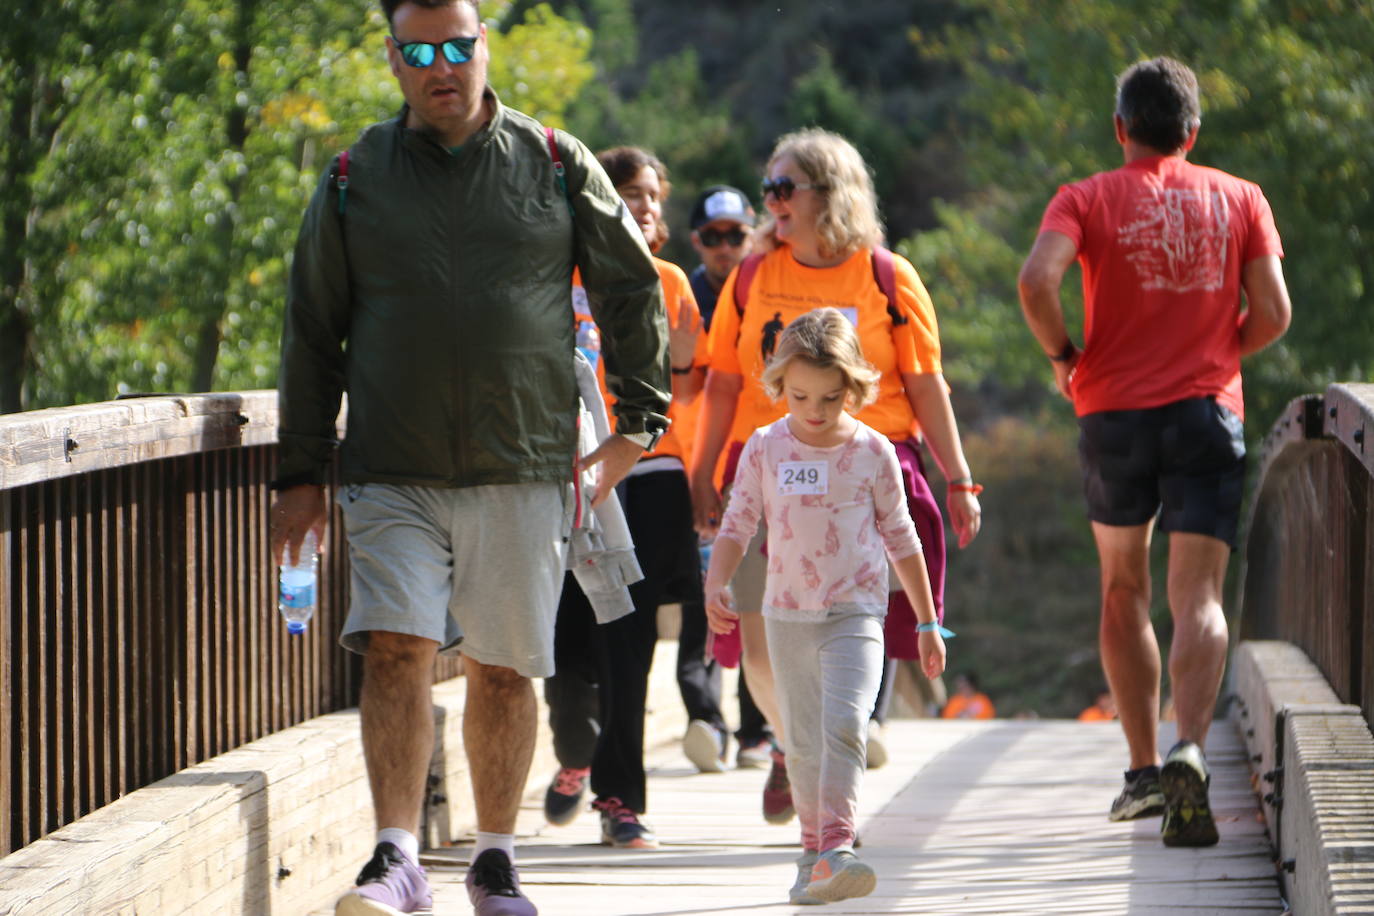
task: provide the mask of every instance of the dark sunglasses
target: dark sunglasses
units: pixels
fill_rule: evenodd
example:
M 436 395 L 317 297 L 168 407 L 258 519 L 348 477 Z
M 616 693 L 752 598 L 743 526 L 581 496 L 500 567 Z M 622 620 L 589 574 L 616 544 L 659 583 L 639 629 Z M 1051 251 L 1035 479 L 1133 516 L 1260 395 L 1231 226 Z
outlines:
M 442 51 L 445 60 L 454 65 L 466 63 L 471 59 L 478 37 L 455 37 L 437 44 L 425 42 L 402 42 L 393 35 L 392 39 L 396 44 L 405 63 L 414 68 L 426 68 L 433 64 L 439 51 Z
M 828 190 L 827 186 L 814 183 L 795 183 L 788 175 L 775 179 L 766 179 L 762 181 L 761 188 L 764 196 L 772 194 L 780 201 L 789 201 L 796 190 Z
M 717 247 L 724 242 L 735 248 L 743 245 L 747 237 L 746 233 L 740 228 L 736 228 L 724 231 L 711 228 L 699 229 L 698 236 L 699 240 L 704 247 L 711 248 Z

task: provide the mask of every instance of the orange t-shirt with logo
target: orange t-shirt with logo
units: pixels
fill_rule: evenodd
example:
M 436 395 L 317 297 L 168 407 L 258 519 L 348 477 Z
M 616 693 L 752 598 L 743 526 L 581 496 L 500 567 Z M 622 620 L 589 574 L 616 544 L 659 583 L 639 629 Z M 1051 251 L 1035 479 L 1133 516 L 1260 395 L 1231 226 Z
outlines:
M 663 435 L 653 450 L 645 453 L 644 457 L 676 457 L 686 463 L 690 455 L 691 435 L 699 405 L 695 402 L 685 408 L 674 401 L 670 406 L 667 415 L 671 422 L 669 430 Z M 686 274 L 676 264 L 654 257 L 653 261 L 659 273 L 667 317 L 669 325 L 678 323 L 682 309 L 699 312 Z M 586 295 L 580 281 L 580 273 L 575 270 L 573 277 L 573 302 L 576 323 L 593 322 Z M 613 406 L 616 400 L 605 385 L 604 362 L 598 359 L 596 367 L 598 380 L 608 414 L 614 417 Z
M 1077 414 L 1151 408 L 1185 399 L 1211 396 L 1243 418 L 1239 341 L 1242 272 L 1247 261 L 1264 256 L 1282 256 L 1282 249 L 1269 204 L 1258 186 L 1215 169 L 1194 165 L 1179 156 L 1152 156 L 1062 187 L 1047 208 L 1040 230 L 1065 234 L 1077 247 L 1085 300 L 1084 352 L 1070 383 Z
M 709 369 L 741 376 L 743 384 L 728 441 L 744 442 L 754 430 L 771 423 L 786 414 L 785 400 L 772 401 L 758 381 L 782 331 L 794 318 L 820 307 L 836 307 L 856 325 L 864 357 L 881 372 L 876 400 L 857 413 L 857 418 L 890 439 L 903 439 L 917 431 L 915 418 L 902 381 L 901 373 L 924 374 L 941 372 L 940 346 L 937 323 L 930 297 L 910 261 L 894 253 L 897 316 L 890 314 L 888 301 L 875 278 L 871 251 L 865 247 L 834 268 L 814 268 L 798 263 L 785 244 L 766 254 L 756 269 L 742 314 L 735 307 L 736 268 L 724 284 L 708 337 Z

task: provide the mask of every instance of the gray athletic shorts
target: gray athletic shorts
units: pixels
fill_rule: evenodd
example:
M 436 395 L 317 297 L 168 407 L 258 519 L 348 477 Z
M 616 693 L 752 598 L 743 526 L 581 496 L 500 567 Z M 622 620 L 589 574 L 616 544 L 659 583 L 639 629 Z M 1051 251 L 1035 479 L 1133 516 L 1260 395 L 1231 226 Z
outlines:
M 372 483 L 346 485 L 340 493 L 351 562 L 351 605 L 340 640 L 347 649 L 365 654 L 370 630 L 397 632 L 435 640 L 447 655 L 458 651 L 482 664 L 512 668 L 526 677 L 547 677 L 554 673 L 553 639 L 555 614 L 564 577 L 567 542 L 571 524 L 571 487 L 550 482 L 449 489 Z

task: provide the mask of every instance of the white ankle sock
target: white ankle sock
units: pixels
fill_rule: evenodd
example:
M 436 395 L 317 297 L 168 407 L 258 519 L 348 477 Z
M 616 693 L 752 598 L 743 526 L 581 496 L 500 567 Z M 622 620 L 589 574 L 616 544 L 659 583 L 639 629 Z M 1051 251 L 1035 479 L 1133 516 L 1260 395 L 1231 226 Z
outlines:
M 484 852 L 493 848 L 502 850 L 513 865 L 515 860 L 514 849 L 514 838 L 512 834 L 502 834 L 482 832 L 479 831 L 476 836 L 476 841 L 472 857 L 474 861 Z
M 398 828 L 383 828 L 377 832 L 377 843 L 390 842 L 402 851 L 414 864 L 418 864 L 419 842 L 417 837 L 408 831 Z

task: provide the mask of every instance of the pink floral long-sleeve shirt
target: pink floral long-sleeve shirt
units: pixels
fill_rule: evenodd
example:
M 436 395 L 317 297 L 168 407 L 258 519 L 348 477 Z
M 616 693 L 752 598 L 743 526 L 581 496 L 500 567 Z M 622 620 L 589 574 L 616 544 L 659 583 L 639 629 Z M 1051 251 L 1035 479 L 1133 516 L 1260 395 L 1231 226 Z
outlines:
M 763 607 L 764 616 L 793 620 L 822 620 L 833 610 L 881 615 L 886 612 L 889 580 L 885 556 L 897 560 L 922 550 L 908 511 L 895 450 L 888 439 L 861 422 L 850 441 L 828 449 L 806 445 L 791 434 L 786 417 L 755 431 L 743 447 L 728 506 L 718 534 L 747 547 L 762 517 L 767 523 L 768 574 Z

